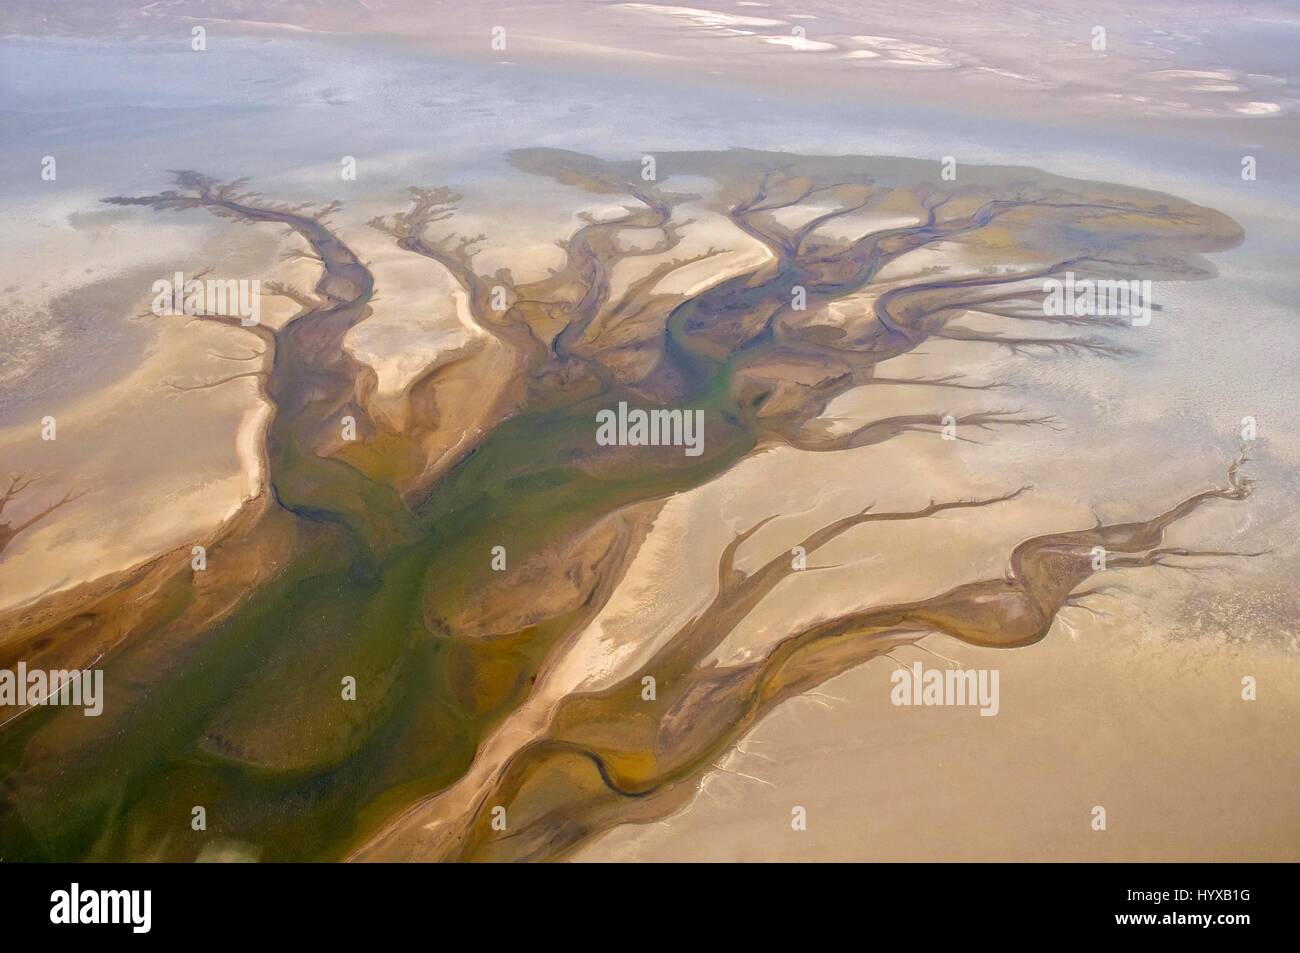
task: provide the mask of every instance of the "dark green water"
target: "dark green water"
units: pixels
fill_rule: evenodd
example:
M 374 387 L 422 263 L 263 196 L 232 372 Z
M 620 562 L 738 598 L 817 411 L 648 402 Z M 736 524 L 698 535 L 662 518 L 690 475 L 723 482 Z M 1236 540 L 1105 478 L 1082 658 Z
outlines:
M 106 714 L 95 720 L 70 709 L 37 709 L 0 737 L 0 856 L 11 859 L 194 859 L 209 844 L 269 859 L 336 859 L 396 809 L 461 777 L 485 732 L 526 696 L 530 679 L 572 619 L 564 615 L 497 638 L 466 638 L 425 624 L 472 601 L 489 571 L 491 548 L 502 543 L 515 567 L 560 535 L 583 528 L 621 506 L 699 485 L 753 448 L 752 423 L 730 400 L 730 368 L 692 354 L 682 334 L 685 308 L 670 321 L 669 355 L 696 396 L 680 405 L 705 410 L 709 436 L 703 457 L 673 456 L 671 464 L 646 467 L 633 460 L 589 474 L 572 461 L 595 450 L 595 413 L 622 400 L 647 407 L 634 396 L 616 391 L 507 420 L 441 481 L 417 512 L 408 512 L 394 492 L 344 463 L 301 451 L 296 434 L 316 372 L 287 340 L 276 360 L 277 415 L 268 439 L 275 497 L 307 526 L 309 541 L 300 557 L 217 627 L 170 653 L 163 629 L 141 635 L 106 663 Z M 191 830 L 191 809 L 205 807 L 207 831 Z M 341 679 L 356 678 L 357 700 L 341 700 Z

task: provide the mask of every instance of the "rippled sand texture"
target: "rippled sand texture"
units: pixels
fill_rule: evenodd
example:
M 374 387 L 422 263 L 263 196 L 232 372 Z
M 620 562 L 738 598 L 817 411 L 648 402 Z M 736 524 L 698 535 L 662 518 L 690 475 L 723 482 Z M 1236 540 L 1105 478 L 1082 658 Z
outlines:
M 1253 491 L 1246 458 L 1219 450 L 1175 491 L 1109 496 L 1127 516 L 1086 516 L 1004 473 L 968 473 L 957 449 L 1015 438 L 1057 454 L 1061 423 L 1026 390 L 978 373 L 982 354 L 1035 355 L 1045 361 L 1126 361 L 1135 344 L 1121 321 L 1045 315 L 1042 282 L 1059 274 L 1182 282 L 1214 276 L 1204 254 L 1234 247 L 1242 232 L 1228 216 L 1167 195 L 1007 168 L 964 166 L 960 183 L 940 181 L 936 162 L 745 151 L 659 153 L 653 180 L 641 165 L 546 148 L 512 153 L 517 169 L 568 189 L 582 213 L 555 266 L 539 272 L 491 260 L 492 234 L 457 233 L 461 196 L 437 184 L 410 188 L 408 205 L 371 217 L 366 243 L 384 242 L 382 264 L 339 235 L 336 202 L 307 208 L 190 171 L 158 194 L 109 198 L 115 207 L 211 216 L 290 234 L 312 267 L 310 280 L 276 287 L 296 308 L 285 322 L 236 331 L 259 352 L 250 379 L 271 411 L 260 443 L 268 486 L 209 540 L 209 569 L 196 573 L 181 552 L 6 614 L 1 661 L 64 667 L 105 659 L 109 697 L 102 718 L 35 710 L 0 737 L 4 780 L 0 835 L 6 855 L 87 858 L 232 856 L 541 860 L 565 856 L 618 823 L 659 819 L 691 802 L 702 778 L 773 709 L 847 671 L 940 634 L 991 653 L 1035 645 L 1062 613 L 1106 595 L 1093 552 L 1104 547 L 1114 574 L 1253 562 L 1254 547 L 1173 539 L 1190 524 L 1210 530 Z M 403 367 L 361 362 L 378 339 L 359 332 L 385 313 L 385 279 L 405 288 L 420 264 L 449 284 L 454 309 L 439 319 L 453 342 Z M 919 590 L 856 592 L 820 585 L 801 622 L 757 624 L 785 586 L 830 571 L 853 539 L 923 565 Z M 596 412 L 620 403 L 704 410 L 705 452 L 597 445 Z M 833 487 L 838 462 L 896 449 L 877 497 L 846 509 L 820 492 L 783 499 L 755 470 Z M 647 582 L 646 564 L 689 564 L 694 586 L 673 620 L 619 634 Z M 698 529 L 681 510 L 715 487 L 746 497 L 752 512 Z M 944 567 L 951 536 L 1006 538 L 978 564 Z M 200 840 L 177 832 L 193 803 L 207 805 L 213 834 Z M 948 467 L 939 494 L 918 500 L 918 476 Z M 340 699 L 341 677 L 357 679 L 357 701 Z M 235 327 L 237 319 L 204 314 L 195 323 Z M 505 571 L 492 568 L 494 546 L 509 552 Z M 357 440 L 341 436 L 345 417 L 356 420 Z

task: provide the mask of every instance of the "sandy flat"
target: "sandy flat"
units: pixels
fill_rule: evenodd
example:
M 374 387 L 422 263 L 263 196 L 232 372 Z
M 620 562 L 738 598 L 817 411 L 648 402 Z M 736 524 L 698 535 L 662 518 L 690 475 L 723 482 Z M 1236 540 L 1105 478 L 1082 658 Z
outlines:
M 190 386 L 257 369 L 258 362 L 226 359 L 252 357 L 263 345 L 254 335 L 239 330 L 167 317 L 132 318 L 128 313 L 120 319 L 142 321 L 151 338 L 144 359 L 121 379 L 83 399 L 51 406 L 57 425 L 55 441 L 42 441 L 39 416 L 0 430 L 0 453 L 9 472 L 38 474 L 43 477 L 6 510 L 5 517 L 16 522 L 71 490 L 83 494 L 19 536 L 0 556 L 0 606 L 8 607 L 124 568 L 203 535 L 229 516 L 262 487 L 264 478 L 260 436 L 268 418 L 254 377 L 183 393 L 167 385 Z M 278 251 L 262 259 L 264 274 L 276 274 Z M 201 253 L 221 269 L 220 243 Z M 148 287 L 131 311 L 146 311 L 149 302 Z M 273 322 L 280 303 L 268 300 L 265 318 Z M 248 268 L 246 253 L 235 268 L 235 275 Z

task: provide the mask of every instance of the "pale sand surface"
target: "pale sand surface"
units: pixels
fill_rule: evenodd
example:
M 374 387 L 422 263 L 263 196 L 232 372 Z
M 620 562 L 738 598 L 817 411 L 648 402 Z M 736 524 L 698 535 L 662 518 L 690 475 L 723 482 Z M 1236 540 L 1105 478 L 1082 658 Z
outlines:
M 379 398 L 390 399 L 400 396 L 418 374 L 443 355 L 454 352 L 488 336 L 470 320 L 463 293 L 442 266 L 396 247 L 390 238 L 369 228 L 340 229 L 341 237 L 372 270 L 378 292 L 370 305 L 372 314 L 350 331 L 343 343 L 353 356 L 376 371 Z
M 996 717 L 982 717 L 971 708 L 900 708 L 890 704 L 892 662 L 884 658 L 838 676 L 817 693 L 787 701 L 735 747 L 687 809 L 657 824 L 617 827 L 577 853 L 576 860 L 772 860 L 1296 860 L 1294 783 L 1300 755 L 1279 750 L 1270 740 L 1294 734 L 1300 723 L 1300 705 L 1288 690 L 1300 674 L 1294 653 L 1255 646 L 1246 652 L 1211 642 L 1186 642 L 1156 625 L 1097 624 L 1071 613 L 1076 639 L 1057 627 L 1043 643 L 1021 650 L 979 652 L 946 639 L 930 638 L 926 646 L 969 667 L 999 669 L 1002 708 Z M 942 661 L 916 648 L 898 651 L 900 662 L 942 666 Z M 1260 680 L 1259 701 L 1241 701 L 1239 680 L 1248 673 Z M 791 830 L 791 809 L 796 804 L 807 808 L 807 831 Z M 1090 827 L 1094 805 L 1107 809 L 1107 831 L 1095 832 Z M 1139 611 L 1148 594 L 1138 592 L 1126 606 Z
M 912 208 L 893 208 L 904 204 L 901 199 L 897 201 L 891 196 L 873 207 L 849 213 L 831 220 L 818 227 L 812 234 L 835 241 L 845 241 L 856 240 L 873 232 L 915 225 L 925 220 Z M 915 207 L 915 200 L 906 203 Z M 911 198 L 910 194 L 905 194 L 905 198 Z
M 216 369 L 193 346 L 229 344 L 227 331 L 203 329 L 176 342 L 164 331 L 153 356 L 129 379 L 58 416 L 58 440 L 47 442 L 31 439 L 40 423 L 11 428 L 0 436 L 0 454 L 15 471 L 51 475 L 32 487 L 13 508 L 16 520 L 60 497 L 69 487 L 86 493 L 18 537 L 7 549 L 0 565 L 0 602 L 7 607 L 132 565 L 193 538 L 199 542 L 204 531 L 231 515 L 256 489 L 252 484 L 261 466 L 249 452 L 261 425 L 256 384 L 249 378 L 208 391 L 174 396 L 161 390 L 159 380 L 172 376 L 211 373 Z
M 178 546 L 196 544 L 263 487 L 262 435 L 270 416 L 253 377 L 235 380 L 214 387 L 181 393 L 166 385 L 190 386 L 257 369 L 259 361 L 229 361 L 215 355 L 248 357 L 263 346 L 254 335 L 235 329 L 148 313 L 150 279 L 139 282 L 140 296 L 123 309 L 116 320 L 136 322 L 146 337 L 146 350 L 135 366 L 104 388 L 70 402 L 53 400 L 0 430 L 0 456 L 7 471 L 42 477 L 9 506 L 4 515 L 16 523 L 71 491 L 82 494 L 16 538 L 0 557 L 0 609 L 115 572 Z M 200 232 L 213 237 L 196 245 L 175 265 L 190 276 L 210 265 L 213 275 L 265 274 L 269 279 L 299 270 L 277 261 L 289 243 L 254 242 L 249 254 L 246 230 L 226 226 Z M 285 305 L 276 298 L 263 301 L 263 318 L 270 325 L 282 320 Z M 48 414 L 57 420 L 56 440 L 40 440 L 41 418 Z
M 700 202 L 684 202 L 675 209 L 672 220 L 682 227 L 682 240 L 675 248 L 663 253 L 628 257 L 617 263 L 611 275 L 611 305 L 615 305 L 624 297 L 632 283 L 649 274 L 661 263 L 681 261 L 713 251 L 718 253 L 679 267 L 656 283 L 652 290 L 656 293 L 684 296 L 697 294 L 735 275 L 744 273 L 768 261 L 772 256 L 763 244 L 746 234 L 726 217 Z

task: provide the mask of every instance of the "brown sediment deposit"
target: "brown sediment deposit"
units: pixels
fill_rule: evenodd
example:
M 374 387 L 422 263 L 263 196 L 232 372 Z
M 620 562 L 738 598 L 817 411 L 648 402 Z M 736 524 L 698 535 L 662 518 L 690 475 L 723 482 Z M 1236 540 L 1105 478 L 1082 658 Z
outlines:
M 1170 196 L 1016 169 L 967 167 L 960 184 L 936 181 L 934 164 L 894 158 L 808 157 L 750 151 L 659 153 L 657 182 L 643 178 L 641 165 L 543 148 L 511 154 L 516 169 L 619 204 L 611 214 L 586 213 L 560 245 L 562 261 L 541 275 L 479 264 L 488 236 L 451 231 L 462 197 L 446 187 L 412 187 L 407 209 L 372 218 L 373 233 L 449 280 L 450 307 L 478 330 L 399 369 L 367 366 L 363 326 L 385 302 L 375 280 L 396 266 L 365 264 L 332 223 L 339 206 L 287 206 L 234 183 L 181 172 L 175 190 L 111 202 L 289 228 L 317 268 L 310 291 L 286 282 L 273 289 L 299 308 L 281 324 L 256 326 L 258 368 L 181 388 L 253 380 L 271 409 L 263 440 L 267 488 L 215 534 L 204 571 L 191 571 L 184 551 L 23 609 L 4 627 L 7 656 L 70 664 L 105 657 L 113 702 L 150 697 L 138 712 L 116 707 L 98 728 L 43 711 L 8 750 L 0 836 L 22 851 L 81 857 L 190 856 L 191 848 L 163 837 L 181 791 L 201 789 L 238 819 L 224 836 L 296 857 L 542 859 L 565 856 L 611 826 L 661 817 L 689 802 L 709 768 L 779 703 L 936 632 L 986 650 L 1030 646 L 1047 635 L 1060 611 L 1097 595 L 1095 550 L 1107 551 L 1111 569 L 1157 568 L 1238 553 L 1234 547 L 1169 545 L 1165 533 L 1208 503 L 1246 500 L 1253 486 L 1237 457 L 1223 482 L 1165 508 L 1126 498 L 1143 516 L 1025 531 L 1005 552 L 1004 572 L 926 579 L 928 592 L 895 601 L 851 600 L 731 652 L 719 652 L 795 575 L 833 570 L 818 558 L 887 526 L 953 526 L 979 512 L 1029 504 L 1035 489 L 954 474 L 934 498 L 814 515 L 821 493 L 791 511 L 770 487 L 746 484 L 753 461 L 794 461 L 818 473 L 818 460 L 891 450 L 893 464 L 947 459 L 943 448 L 1063 429 L 1029 394 L 979 369 L 971 354 L 1111 361 L 1129 353 L 1117 321 L 1086 326 L 1043 310 L 1044 280 L 1063 274 L 1186 281 L 1214 275 L 1204 254 L 1234 246 L 1242 234 L 1231 218 Z M 703 413 L 703 453 L 597 444 L 596 413 L 621 404 Z M 650 632 L 628 623 L 647 587 L 646 563 L 676 559 L 694 576 L 693 602 Z M 712 486 L 772 507 L 693 537 L 684 512 Z M 55 771 L 49 753 L 81 751 L 113 731 L 135 733 L 118 781 L 95 761 Z M 64 769 L 80 783 L 72 806 L 37 803 Z M 915 376 L 902 364 L 929 343 L 955 357 Z M 759 550 L 784 517 L 800 517 L 794 547 Z M 178 715 L 165 742 L 139 737 L 139 718 Z M 296 825 L 271 846 L 268 831 L 292 802 Z M 339 678 L 354 678 L 359 701 L 340 701 Z M 200 660 L 212 674 L 200 692 L 191 688 Z M 660 538 L 672 534 L 687 551 L 674 557 Z M 207 314 L 195 323 L 232 324 L 231 317 Z M 690 207 L 708 223 L 696 239 Z M 707 179 L 710 190 L 667 187 Z

